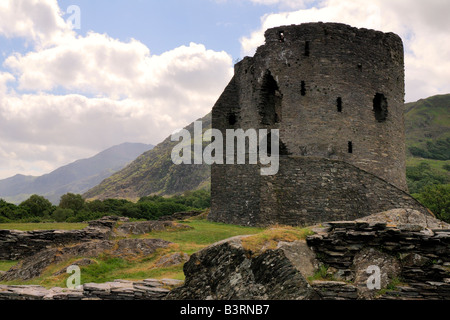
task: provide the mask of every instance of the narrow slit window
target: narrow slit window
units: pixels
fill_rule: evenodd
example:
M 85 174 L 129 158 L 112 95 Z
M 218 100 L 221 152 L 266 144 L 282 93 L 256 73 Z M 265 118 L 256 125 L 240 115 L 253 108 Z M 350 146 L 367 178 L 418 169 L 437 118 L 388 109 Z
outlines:
M 304 96 L 306 95 L 306 85 L 305 81 L 301 81 L 301 95 Z
M 337 110 L 338 112 L 342 112 L 342 99 L 343 98 L 339 97 L 337 99 Z
M 351 154 L 353 153 L 353 145 L 352 141 L 349 141 L 348 144 L 348 153 Z
M 310 57 L 310 41 L 306 41 L 305 44 L 305 50 L 304 55 L 308 57 L 309 55 Z

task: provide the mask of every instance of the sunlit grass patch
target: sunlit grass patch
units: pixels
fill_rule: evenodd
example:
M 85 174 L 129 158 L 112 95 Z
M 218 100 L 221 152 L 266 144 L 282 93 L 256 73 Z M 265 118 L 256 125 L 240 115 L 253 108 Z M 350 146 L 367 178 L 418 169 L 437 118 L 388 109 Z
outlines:
M 275 249 L 280 241 L 288 242 L 292 242 L 306 239 L 307 236 L 314 234 L 314 232 L 307 228 L 294 227 L 286 226 L 274 226 L 267 229 L 262 232 L 252 236 L 243 238 L 242 240 L 242 244 L 245 249 L 257 254 L 266 250 Z
M 8 271 L 11 267 L 15 266 L 18 262 L 19 261 L 15 261 L 5 260 L 4 261 L 0 261 L 0 271 Z

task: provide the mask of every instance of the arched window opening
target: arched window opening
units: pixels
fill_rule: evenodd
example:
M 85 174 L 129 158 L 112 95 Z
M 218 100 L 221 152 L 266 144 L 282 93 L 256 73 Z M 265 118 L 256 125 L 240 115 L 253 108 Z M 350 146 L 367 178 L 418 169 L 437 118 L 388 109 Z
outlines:
M 280 91 L 277 83 L 268 69 L 264 76 L 261 88 L 261 95 L 260 102 L 258 108 L 259 113 L 261 117 L 261 123 L 264 125 L 273 125 L 282 121 L 282 99 L 283 97 Z
M 386 121 L 388 114 L 388 103 L 387 99 L 383 94 L 377 93 L 376 94 L 373 101 L 373 110 L 375 117 L 376 120 L 381 123 L 382 122 Z

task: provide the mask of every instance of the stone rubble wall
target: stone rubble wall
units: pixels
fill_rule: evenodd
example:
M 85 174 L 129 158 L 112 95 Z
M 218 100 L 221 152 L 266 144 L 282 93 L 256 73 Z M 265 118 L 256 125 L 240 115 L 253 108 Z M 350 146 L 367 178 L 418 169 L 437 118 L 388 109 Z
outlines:
M 83 285 L 78 289 L 56 288 L 47 289 L 41 286 L 10 286 L 0 285 L 0 300 L 161 300 L 174 288 L 184 283 L 180 280 L 166 279 L 159 280 L 153 279 L 148 279 L 135 282 L 123 280 L 117 280 L 103 284 L 89 283 Z
M 95 240 L 108 240 L 111 238 L 148 233 L 154 231 L 160 231 L 170 229 L 189 229 L 189 226 L 178 224 L 172 221 L 154 221 L 128 222 L 128 218 L 112 216 L 107 216 L 97 220 L 90 221 L 88 227 L 81 230 L 42 230 L 34 231 L 0 230 L 0 260 L 19 260 L 30 257 L 43 250 L 53 248 L 89 242 Z
M 99 222 L 97 221 L 82 230 L 47 230 L 27 231 L 27 232 L 15 230 L 0 230 L 0 260 L 18 260 L 32 255 L 39 251 L 49 247 L 65 245 L 95 240 L 107 239 L 111 230 L 106 223 L 106 220 Z
M 369 276 L 364 274 L 368 265 L 378 265 L 381 270 L 382 277 L 389 275 L 390 280 L 395 277 L 399 283 L 386 290 L 378 292 L 380 299 L 427 299 L 450 300 L 450 229 L 431 229 L 412 224 L 392 225 L 382 222 L 350 221 L 352 222 L 332 222 L 325 224 L 325 231 L 308 237 L 306 242 L 314 251 L 318 259 L 332 271 L 330 276 L 342 282 L 338 283 L 328 282 L 316 282 L 312 284 L 323 297 L 335 299 L 345 297 L 349 299 L 362 298 L 368 292 L 359 292 L 356 296 L 348 293 L 352 284 L 359 291 L 365 288 Z M 384 283 L 385 290 L 388 285 Z

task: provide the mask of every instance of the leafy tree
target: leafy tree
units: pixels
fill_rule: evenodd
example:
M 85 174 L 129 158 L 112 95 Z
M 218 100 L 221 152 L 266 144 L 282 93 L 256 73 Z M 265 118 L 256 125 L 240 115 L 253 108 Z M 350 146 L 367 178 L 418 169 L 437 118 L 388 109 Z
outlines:
M 67 194 L 61 196 L 59 207 L 63 209 L 69 209 L 75 211 L 73 212 L 77 212 L 84 208 L 85 204 L 85 200 L 83 199 L 81 195 L 71 193 L 67 193 Z
M 414 156 L 417 157 L 432 159 L 439 160 L 450 160 L 450 137 L 445 139 L 440 139 L 433 141 L 428 141 L 424 147 L 418 147 L 414 146 L 409 148 L 410 153 Z
M 103 212 L 103 213 L 107 212 L 107 207 L 103 201 L 99 200 L 93 200 L 95 201 L 86 202 L 86 206 L 87 211 L 94 212 Z
M 53 219 L 57 222 L 63 222 L 67 221 L 67 219 L 74 216 L 74 211 L 70 209 L 58 208 L 52 213 L 51 218 Z
M 137 219 L 143 218 L 143 217 L 139 208 L 136 204 L 129 202 L 131 203 L 127 203 L 120 207 L 120 215 L 123 216 L 124 216 Z
M 434 185 L 426 187 L 422 193 L 415 195 L 416 199 L 431 210 L 438 218 L 442 220 L 450 223 L 450 183 L 445 185 Z
M 423 162 L 416 166 L 410 166 L 406 168 L 406 171 L 408 186 L 411 193 L 421 193 L 427 186 L 443 184 L 446 184 L 450 182 L 448 178 L 437 171 L 431 167 L 429 163 Z
M 158 214 L 158 207 L 156 203 L 149 201 L 145 201 L 147 202 L 138 202 L 137 205 L 138 206 L 140 211 L 141 217 L 145 219 L 150 220 L 157 218 Z
M 50 201 L 43 197 L 38 195 L 32 195 L 30 198 L 22 202 L 19 206 L 19 207 L 24 209 L 28 212 L 30 216 L 35 217 L 42 217 L 46 214 L 50 214 L 53 210 L 53 206 Z

